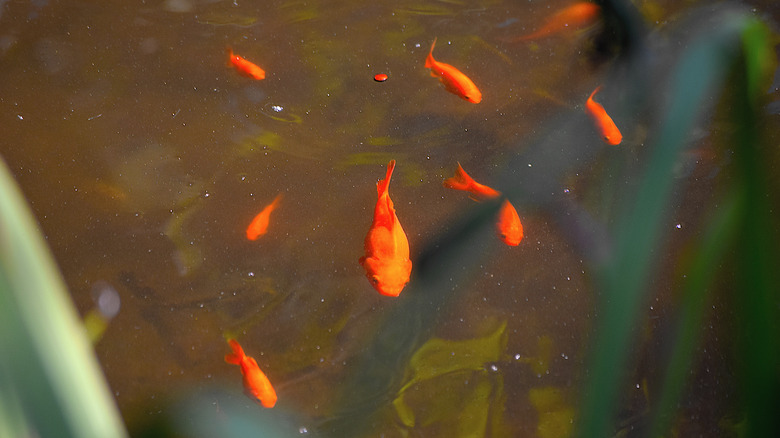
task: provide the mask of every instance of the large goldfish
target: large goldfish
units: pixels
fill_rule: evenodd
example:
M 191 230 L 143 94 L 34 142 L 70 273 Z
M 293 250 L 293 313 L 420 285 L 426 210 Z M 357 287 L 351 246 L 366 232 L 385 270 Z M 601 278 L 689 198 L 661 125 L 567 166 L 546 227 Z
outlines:
M 259 213 L 254 218 L 248 226 L 246 230 L 246 235 L 249 240 L 254 240 L 267 233 L 270 219 L 270 214 L 277 208 L 282 197 L 281 193 L 276 196 L 276 198 Z
M 360 257 L 359 262 L 366 271 L 366 275 L 372 285 L 380 294 L 390 296 L 398 296 L 409 280 L 412 264 L 409 258 L 410 251 L 407 237 L 399 221 L 388 191 L 391 176 L 395 166 L 395 160 L 391 160 L 388 165 L 385 179 L 377 182 L 377 189 L 378 199 L 374 212 L 373 222 L 364 242 L 366 256 Z
M 431 76 L 438 78 L 448 91 L 472 103 L 476 104 L 480 102 L 482 98 L 482 94 L 472 80 L 452 65 L 436 61 L 433 57 L 433 52 L 437 38 L 435 38 L 425 63 L 425 68 L 431 69 Z
M 238 342 L 232 338 L 227 341 L 234 352 L 227 354 L 224 358 L 227 363 L 239 365 L 243 376 L 243 382 L 246 392 L 260 401 L 263 406 L 267 408 L 273 408 L 277 400 L 277 395 L 267 376 L 261 371 L 255 359 L 246 355 Z
M 611 145 L 617 145 L 621 143 L 622 139 L 622 135 L 612 119 L 607 113 L 603 106 L 593 100 L 594 95 L 602 88 L 599 85 L 591 94 L 587 100 L 585 105 L 585 109 L 588 114 L 593 120 L 596 126 L 605 142 Z
M 511 203 L 505 199 L 497 215 L 496 232 L 503 242 L 511 246 L 518 246 L 523 237 L 523 228 L 518 213 Z M 479 201 L 501 197 L 501 193 L 487 186 L 481 184 L 477 182 L 467 174 L 458 162 L 458 167 L 454 176 L 443 181 L 443 185 L 448 188 L 470 192 L 472 199 Z
M 540 28 L 534 32 L 510 40 L 511 42 L 518 41 L 525 41 L 543 37 L 568 29 L 591 24 L 597 17 L 600 11 L 600 7 L 596 4 L 588 2 L 578 2 L 563 9 L 550 16 Z

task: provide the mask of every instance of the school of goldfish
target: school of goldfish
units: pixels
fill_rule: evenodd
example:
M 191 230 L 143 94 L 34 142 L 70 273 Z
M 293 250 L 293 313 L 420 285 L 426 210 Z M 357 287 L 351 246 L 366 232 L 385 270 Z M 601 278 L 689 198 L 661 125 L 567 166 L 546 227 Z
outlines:
M 409 243 L 389 194 L 389 188 L 396 161 L 392 159 L 387 165 L 385 177 L 376 183 L 377 197 L 372 222 L 364 240 L 364 254 L 358 261 L 373 288 L 383 296 L 398 297 L 410 279 L 412 268 Z M 592 24 L 598 19 L 600 12 L 599 6 L 589 2 L 578 2 L 553 14 L 534 32 L 505 41 L 511 42 L 526 41 L 547 37 L 567 30 Z M 233 352 L 225 356 L 226 362 L 240 366 L 246 392 L 267 408 L 274 407 L 277 399 L 276 393 L 268 378 L 260 369 L 255 359 L 246 355 L 237 340 L 229 339 L 228 343 Z M 452 65 L 434 59 L 433 52 L 438 38 L 434 38 L 423 67 L 429 69 L 431 76 L 438 79 L 445 90 L 473 104 L 482 102 L 483 95 L 472 79 Z M 611 146 L 622 143 L 622 134 L 603 106 L 592 99 L 603 87 L 598 85 L 584 103 L 584 109 L 602 140 Z M 508 199 L 504 198 L 496 218 L 496 234 L 507 246 L 518 246 L 523 238 L 523 227 L 518 212 Z M 490 187 L 477 182 L 458 164 L 453 177 L 443 180 L 444 187 L 469 193 L 469 197 L 478 202 L 502 198 L 502 193 Z M 283 194 L 279 194 L 256 215 L 246 228 L 246 238 L 253 242 L 268 233 L 271 215 L 280 205 Z M 227 51 L 229 65 L 242 76 L 256 80 L 265 80 L 266 72 L 256 64 L 236 54 L 229 47 Z M 373 80 L 384 83 L 389 77 L 385 74 L 377 74 Z

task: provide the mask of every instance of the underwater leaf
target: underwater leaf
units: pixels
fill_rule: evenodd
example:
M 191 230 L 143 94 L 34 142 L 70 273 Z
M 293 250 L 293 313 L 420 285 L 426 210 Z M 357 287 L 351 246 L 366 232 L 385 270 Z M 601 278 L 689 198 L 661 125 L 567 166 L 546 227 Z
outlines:
M 393 404 L 402 423 L 409 427 L 427 427 L 435 424 L 437 429 L 447 428 L 449 436 L 483 436 L 490 417 L 491 394 L 503 394 L 503 380 L 499 374 L 491 374 L 486 370 L 489 363 L 499 361 L 503 356 L 507 341 L 506 324 L 504 320 L 494 332 L 484 337 L 457 341 L 432 338 L 420 347 L 410 359 L 407 372 L 407 382 L 401 389 Z M 503 401 L 503 397 L 497 396 L 497 400 Z M 495 411 L 503 411 L 503 406 Z
M 430 339 L 414 353 L 409 364 L 409 373 L 411 377 L 400 392 L 409 386 L 425 380 L 458 371 L 475 370 L 483 370 L 486 363 L 499 361 L 503 355 L 507 341 L 506 328 L 507 324 L 505 320 L 494 332 L 482 338 L 455 341 L 436 338 Z
M 337 169 L 342 170 L 346 169 L 348 167 L 358 165 L 377 164 L 386 165 L 390 160 L 394 159 L 399 160 L 399 154 L 390 152 L 363 152 L 361 153 L 348 154 L 336 167 Z
M 465 370 L 457 371 L 420 382 L 411 387 L 393 402 L 399 418 L 403 424 L 417 433 L 426 436 L 466 437 L 485 436 L 489 424 L 495 426 L 494 412 L 499 415 L 504 409 L 503 377 L 497 373 L 490 373 L 485 369 L 476 371 Z
M 573 428 L 574 408 L 566 403 L 560 389 L 555 387 L 546 387 L 542 388 L 534 388 L 530 389 L 528 394 L 529 400 L 536 410 L 538 414 L 537 438 L 563 438 L 571 436 Z

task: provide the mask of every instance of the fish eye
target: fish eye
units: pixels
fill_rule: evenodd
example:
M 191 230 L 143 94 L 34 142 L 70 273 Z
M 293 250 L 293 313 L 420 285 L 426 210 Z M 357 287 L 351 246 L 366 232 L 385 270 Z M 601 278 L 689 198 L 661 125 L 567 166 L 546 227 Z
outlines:
M 376 285 L 379 284 L 379 278 L 377 276 L 373 276 L 370 280 L 372 284 Z

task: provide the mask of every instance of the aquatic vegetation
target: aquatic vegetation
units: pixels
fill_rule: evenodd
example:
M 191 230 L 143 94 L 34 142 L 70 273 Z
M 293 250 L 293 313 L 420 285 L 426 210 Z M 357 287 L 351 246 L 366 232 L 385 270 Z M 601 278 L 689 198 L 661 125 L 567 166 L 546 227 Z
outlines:
M 25 260 L 26 250 L 42 248 L 40 233 L 54 249 L 90 336 L 104 336 L 95 347 L 128 426 L 154 436 L 380 436 L 623 436 L 684 436 L 707 427 L 710 435 L 769 436 L 774 430 L 780 354 L 777 305 L 778 227 L 777 151 L 762 133 L 777 135 L 776 108 L 764 105 L 776 63 L 772 34 L 753 11 L 724 3 L 697 8 L 650 1 L 569 2 L 586 8 L 585 15 L 559 21 L 555 9 L 507 2 L 411 1 L 391 4 L 354 2 L 190 5 L 175 15 L 181 26 L 149 26 L 164 20 L 145 7 L 129 28 L 110 29 L 113 56 L 97 53 L 94 42 L 105 40 L 104 8 L 84 10 L 60 35 L 0 30 L 1 77 L 8 80 L 5 154 L 41 223 L 40 232 L 29 217 L 21 234 L 10 217 L 25 210 L 18 194 L 0 196 L 0 344 L 1 436 L 88 436 L 125 436 L 71 305 L 47 256 Z M 479 86 L 491 98 L 474 107 L 440 91 L 421 64 L 426 53 L 446 89 L 476 104 L 471 80 L 433 60 L 427 44 L 437 35 L 453 40 L 448 57 L 479 72 Z M 274 61 L 274 74 L 260 82 L 230 76 L 220 52 L 228 42 L 244 49 L 257 45 Z M 373 282 L 378 270 L 366 261 L 400 246 L 401 288 L 367 284 L 357 260 L 363 244 L 366 276 Z M 122 297 L 122 310 L 113 320 L 97 314 L 87 291 L 105 277 Z M 236 343 L 228 362 L 241 365 L 252 397 L 242 396 L 235 366 L 224 364 L 225 338 L 237 339 L 271 372 L 273 386 Z M 506 214 L 521 228 L 517 206 L 529 233 L 511 249 L 496 239 L 497 217 Z M 594 23 L 597 10 L 599 24 L 573 38 L 549 38 L 529 44 L 505 44 L 516 22 L 536 39 Z M 444 185 L 469 192 L 479 204 L 440 186 L 457 161 L 491 179 L 489 188 L 473 181 L 462 169 Z M 246 242 L 265 233 L 274 203 L 261 212 L 256 228 L 248 220 L 283 191 L 284 209 L 260 243 Z M 395 159 L 400 163 L 393 192 L 405 226 L 401 229 L 387 191 Z M 389 240 L 371 234 L 390 218 L 398 226 Z M 379 212 L 368 236 L 356 224 L 368 220 L 375 198 Z M 376 166 L 391 163 L 373 199 Z M 3 11 L 0 22 L 19 8 L 36 8 L 21 3 Z M 56 22 L 57 10 L 44 10 L 42 22 Z M 370 79 L 382 71 L 392 78 L 381 85 Z M 63 47 L 69 59 L 52 52 L 51 47 Z M 17 48 L 38 47 L 31 57 Z
M 504 359 L 507 340 L 506 321 L 497 325 L 493 332 L 478 338 L 457 341 L 431 338 L 410 357 L 403 385 L 393 403 L 401 423 L 409 429 L 425 433 L 426 428 L 433 426 L 435 435 L 464 436 L 482 436 L 492 430 L 492 434 L 499 432 L 489 424 L 501 424 L 491 416 L 500 416 L 504 409 L 502 403 L 505 396 L 501 374 L 490 370 L 492 365 Z M 459 388 L 456 394 L 448 388 Z

